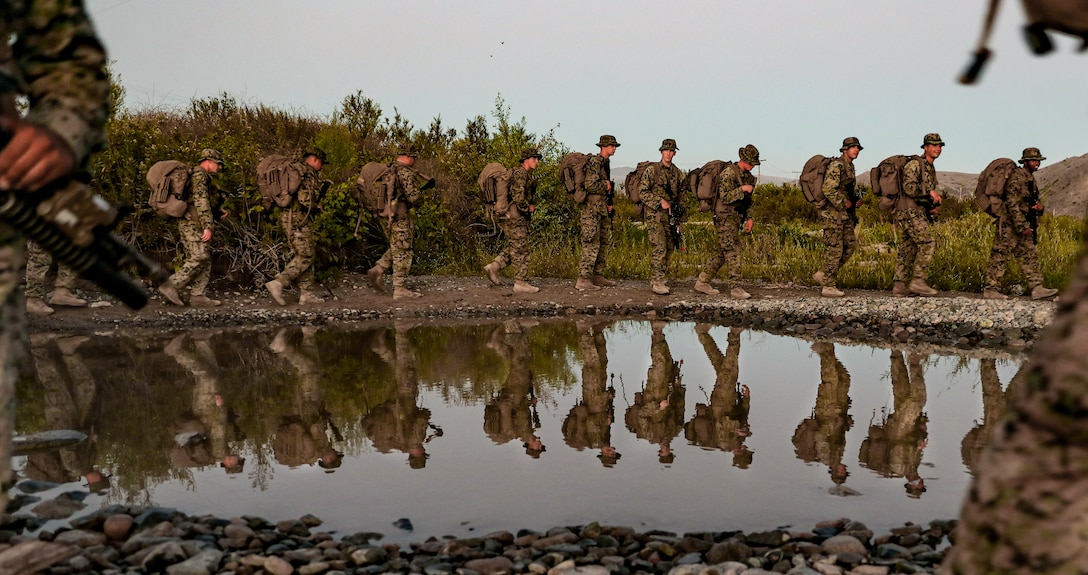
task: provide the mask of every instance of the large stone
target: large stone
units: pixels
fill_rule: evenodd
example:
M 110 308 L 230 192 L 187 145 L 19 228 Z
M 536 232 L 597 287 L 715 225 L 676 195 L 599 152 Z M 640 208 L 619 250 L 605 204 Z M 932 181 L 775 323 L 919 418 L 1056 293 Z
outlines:
M 111 540 L 118 541 L 125 539 L 130 532 L 134 524 L 134 518 L 127 514 L 122 513 L 111 515 L 106 518 L 102 526 L 104 534 Z
M 475 559 L 465 562 L 464 567 L 471 569 L 485 575 L 499 575 L 513 572 L 514 563 L 506 557 L 502 556 L 489 558 Z
M 167 567 L 165 572 L 169 575 L 209 575 L 218 572 L 218 568 L 223 556 L 221 551 L 213 549 L 207 549 L 180 563 Z
M 597 565 L 589 565 L 577 566 L 573 560 L 568 560 L 560 563 L 554 567 L 548 570 L 547 575 L 610 575 L 611 572 L 605 567 Z
M 865 545 L 860 540 L 855 537 L 846 535 L 837 535 L 826 540 L 821 544 L 821 548 L 828 554 L 834 554 L 851 553 L 865 556 L 867 552 Z
M 368 546 L 359 548 L 351 553 L 351 560 L 357 565 L 367 565 L 384 562 L 387 556 L 387 552 L 381 547 Z
M 59 498 L 42 502 L 32 508 L 31 511 L 43 519 L 60 519 L 67 518 L 75 512 L 87 506 L 84 503 L 65 498 Z
M 294 569 L 290 563 L 279 557 L 271 556 L 264 559 L 263 566 L 264 570 L 273 575 L 291 575 L 294 573 Z
M 71 530 L 60 533 L 53 540 L 58 543 L 72 544 L 82 548 L 86 548 L 105 543 L 106 539 L 106 535 L 99 532 L 84 530 Z
M 714 545 L 706 554 L 706 559 L 709 564 L 715 564 L 732 561 L 741 562 L 747 561 L 753 554 L 752 549 L 746 544 L 735 538 L 731 538 Z

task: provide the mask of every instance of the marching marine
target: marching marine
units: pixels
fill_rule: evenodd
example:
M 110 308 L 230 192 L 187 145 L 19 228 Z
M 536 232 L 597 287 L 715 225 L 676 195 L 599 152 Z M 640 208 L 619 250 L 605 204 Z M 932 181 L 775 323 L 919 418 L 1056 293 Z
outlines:
M 695 291 L 709 295 L 715 295 L 719 293 L 710 283 L 725 263 L 727 267 L 731 297 L 738 299 L 749 299 L 751 295 L 737 284 L 741 277 L 741 267 L 739 241 L 739 230 L 743 224 L 745 232 L 750 232 L 753 224 L 747 213 L 752 201 L 752 195 L 756 181 L 750 170 L 755 166 L 760 165 L 759 150 L 750 144 L 738 150 L 739 159 L 736 164 L 728 164 L 720 173 L 713 220 L 719 248 L 700 273 L 694 287 Z
M 661 154 L 661 160 L 646 167 L 639 183 L 639 197 L 644 209 L 644 218 L 651 247 L 651 289 L 654 294 L 667 295 L 670 291 L 665 281 L 669 257 L 673 248 L 673 243 L 669 241 L 670 216 L 679 216 L 682 209 L 681 185 L 685 180 L 681 171 L 672 161 L 678 150 L 675 139 L 664 139 L 659 150 Z
M 510 207 L 507 213 L 499 215 L 507 244 L 502 252 L 484 268 L 491 282 L 496 285 L 501 285 L 497 272 L 511 264 L 515 266 L 515 281 L 513 289 L 514 293 L 537 293 L 539 288 L 527 283 L 530 257 L 529 236 L 531 215 L 535 208 L 534 203 L 535 183 L 529 174 L 537 167 L 542 156 L 536 148 L 528 148 L 521 153 L 521 162 L 512 169 L 509 182 Z
M 841 149 L 842 155 L 832 160 L 825 173 L 822 191 L 827 203 L 817 211 L 822 225 L 825 245 L 824 268 L 814 274 L 813 279 L 822 286 L 821 295 L 825 297 L 841 297 L 845 295 L 837 286 L 837 272 L 855 251 L 857 243 L 854 228 L 857 222 L 856 215 L 855 169 L 853 162 L 863 148 L 856 136 L 844 139 Z

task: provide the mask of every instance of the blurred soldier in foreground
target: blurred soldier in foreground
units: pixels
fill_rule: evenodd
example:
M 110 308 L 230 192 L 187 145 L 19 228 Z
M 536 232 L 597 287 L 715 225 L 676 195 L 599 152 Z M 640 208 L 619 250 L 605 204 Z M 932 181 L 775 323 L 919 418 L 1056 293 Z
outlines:
M 535 208 L 534 204 L 535 184 L 530 175 L 531 170 L 536 169 L 542 156 L 536 148 L 528 148 L 522 152 L 520 163 L 512 169 L 509 182 L 510 207 L 507 213 L 499 215 L 506 241 L 506 245 L 502 252 L 491 262 L 484 269 L 493 285 L 501 285 L 497 272 L 512 263 L 515 267 L 515 281 L 513 289 L 514 293 L 537 293 L 539 288 L 528 283 L 528 274 L 530 258 L 529 233 L 530 229 L 530 219 Z
M 0 153 L 0 189 L 34 192 L 51 182 L 70 173 L 96 148 L 104 144 L 103 129 L 108 109 L 109 83 L 104 71 L 106 55 L 80 2 L 61 0 L 32 2 L 9 0 L 0 3 L 0 36 L 5 40 L 0 47 L 0 128 L 12 137 Z M 11 480 L 12 403 L 15 382 L 24 353 L 25 305 L 19 285 L 26 260 L 25 245 L 20 234 L 8 225 L 0 223 L 0 399 L 0 483 L 5 488 Z M 16 94 L 26 95 L 29 105 L 26 118 L 18 118 L 15 105 Z M 6 489 L 0 489 L 0 504 L 7 503 Z
M 710 284 L 724 264 L 727 268 L 730 296 L 735 299 L 746 299 L 752 296 L 737 284 L 741 277 L 741 265 L 739 239 L 739 230 L 743 224 L 746 233 L 751 231 L 753 223 L 748 214 L 756 179 L 750 172 L 753 167 L 760 165 L 759 150 L 750 144 L 738 150 L 739 158 L 737 163 L 727 165 L 720 174 L 713 218 L 718 248 L 698 276 L 694 289 L 702 294 L 715 295 L 720 292 Z
M 845 295 L 837 286 L 837 273 L 855 251 L 857 242 L 854 228 L 857 223 L 856 210 L 858 199 L 855 189 L 856 184 L 854 162 L 863 148 L 856 137 L 844 138 L 841 149 L 842 155 L 832 160 L 826 170 L 822 192 L 827 203 L 817 211 L 822 225 L 825 245 L 824 268 L 813 275 L 813 279 L 822 286 L 821 295 L 825 297 L 841 297 Z
M 599 153 L 590 156 L 586 169 L 585 186 L 587 197 L 581 208 L 581 255 L 578 278 L 575 286 L 578 291 L 593 290 L 616 285 L 614 281 L 609 280 L 602 275 L 607 262 L 607 253 L 612 231 L 612 198 L 615 192 L 611 179 L 610 164 L 610 157 L 615 154 L 620 144 L 613 135 L 602 135 L 596 145 L 600 148 Z
M 659 150 L 661 154 L 661 160 L 651 164 L 646 168 L 639 183 L 639 197 L 645 209 L 644 217 L 651 246 L 651 290 L 654 294 L 667 295 L 670 291 L 665 281 L 669 258 L 674 246 L 670 239 L 670 218 L 675 215 L 678 219 L 682 214 L 683 207 L 681 193 L 681 185 L 686 182 L 680 169 L 673 164 L 673 159 L 678 149 L 675 139 L 664 139 Z

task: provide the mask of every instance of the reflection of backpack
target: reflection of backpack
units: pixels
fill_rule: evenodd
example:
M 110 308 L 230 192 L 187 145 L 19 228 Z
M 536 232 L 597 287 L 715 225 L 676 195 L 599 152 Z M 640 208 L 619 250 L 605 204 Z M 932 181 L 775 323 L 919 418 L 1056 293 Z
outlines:
M 1016 167 L 1016 163 L 1012 160 L 1007 158 L 999 158 L 991 162 L 980 175 L 974 193 L 975 202 L 980 211 L 994 216 L 998 215 L 1000 207 L 1003 201 L 1004 189 L 1006 181 L 1009 176 Z
M 700 168 L 693 170 L 688 176 L 689 186 L 699 201 L 699 212 L 716 211 L 720 173 L 732 163 L 720 160 L 712 160 Z
M 591 154 L 585 154 L 577 152 L 572 152 L 563 156 L 560 162 L 560 175 L 567 192 L 572 195 L 574 202 L 580 204 L 586 202 L 587 194 L 584 185 L 588 163 Z
M 490 205 L 496 214 L 500 216 L 506 216 L 509 209 L 509 185 L 512 172 L 500 163 L 492 162 L 485 165 L 478 178 L 477 182 L 480 187 L 481 194 L 485 205 Z
M 901 175 L 903 167 L 911 160 L 920 156 L 895 155 L 885 159 L 870 171 L 871 184 L 874 195 L 878 198 L 878 208 L 882 211 L 889 212 L 894 210 L 901 194 Z
M 626 194 L 635 205 L 636 214 L 640 216 L 643 215 L 644 209 L 640 196 L 640 192 L 639 188 L 642 177 L 647 167 L 654 163 L 649 161 L 643 161 L 638 164 L 636 168 L 626 176 L 625 180 L 624 189 Z
M 282 155 L 270 155 L 261 160 L 257 167 L 257 179 L 258 187 L 264 199 L 264 204 L 267 209 L 273 203 L 282 208 L 289 207 L 303 181 L 304 169 L 300 163 L 293 159 Z
M 827 157 L 820 155 L 815 155 L 805 163 L 799 179 L 799 183 L 804 196 L 806 200 L 814 204 L 816 208 L 823 208 L 827 202 L 822 190 L 826 172 L 833 158 Z
M 395 172 L 390 165 L 377 162 L 369 162 L 362 169 L 357 179 L 356 186 L 356 197 L 362 206 L 372 214 L 382 217 L 393 217 L 393 209 L 395 178 Z
M 182 162 L 174 160 L 165 160 L 156 163 L 150 168 L 146 176 L 151 192 L 148 203 L 158 216 L 162 217 L 177 218 L 183 216 L 188 208 L 186 189 L 190 180 L 191 170 L 190 166 Z

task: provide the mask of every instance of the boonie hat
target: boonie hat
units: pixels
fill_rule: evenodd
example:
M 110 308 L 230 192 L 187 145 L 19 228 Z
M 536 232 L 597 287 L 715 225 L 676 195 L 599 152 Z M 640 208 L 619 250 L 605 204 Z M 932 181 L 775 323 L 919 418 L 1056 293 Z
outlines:
M 676 142 L 674 139 L 664 139 L 658 151 L 664 151 L 668 150 L 672 151 L 676 151 L 678 150 Z
M 303 159 L 310 156 L 313 156 L 320 160 L 323 164 L 327 164 L 328 162 L 326 154 L 322 149 L 318 148 L 313 148 L 303 153 Z
M 1047 160 L 1042 155 L 1039 149 L 1034 147 L 1030 147 L 1024 149 L 1022 153 L 1022 157 L 1019 161 L 1019 163 L 1024 163 L 1027 161 L 1033 160 L 1042 161 Z
M 408 156 L 413 158 L 418 157 L 418 151 L 414 146 L 410 145 L 405 145 L 398 148 L 397 153 L 398 156 Z
M 602 135 L 599 141 L 596 145 L 601 148 L 611 146 L 615 146 L 619 148 L 620 144 L 613 135 Z
M 521 157 L 522 161 L 532 158 L 542 159 L 542 155 L 537 148 L 527 148 L 522 151 Z
M 211 160 L 217 163 L 220 167 L 224 167 L 225 165 L 220 152 L 214 149 L 206 148 L 201 151 L 201 158 L 197 161 L 198 164 L 206 160 Z
M 760 165 L 759 151 L 754 145 L 749 144 L 738 150 L 739 159 L 754 166 Z
M 859 139 L 855 137 L 846 137 L 843 141 L 840 151 L 845 151 L 852 147 L 856 146 L 861 150 L 865 149 L 861 145 Z
M 927 145 L 933 145 L 944 146 L 945 142 L 943 141 L 938 133 L 929 133 L 924 136 L 924 140 L 921 148 L 923 148 Z

